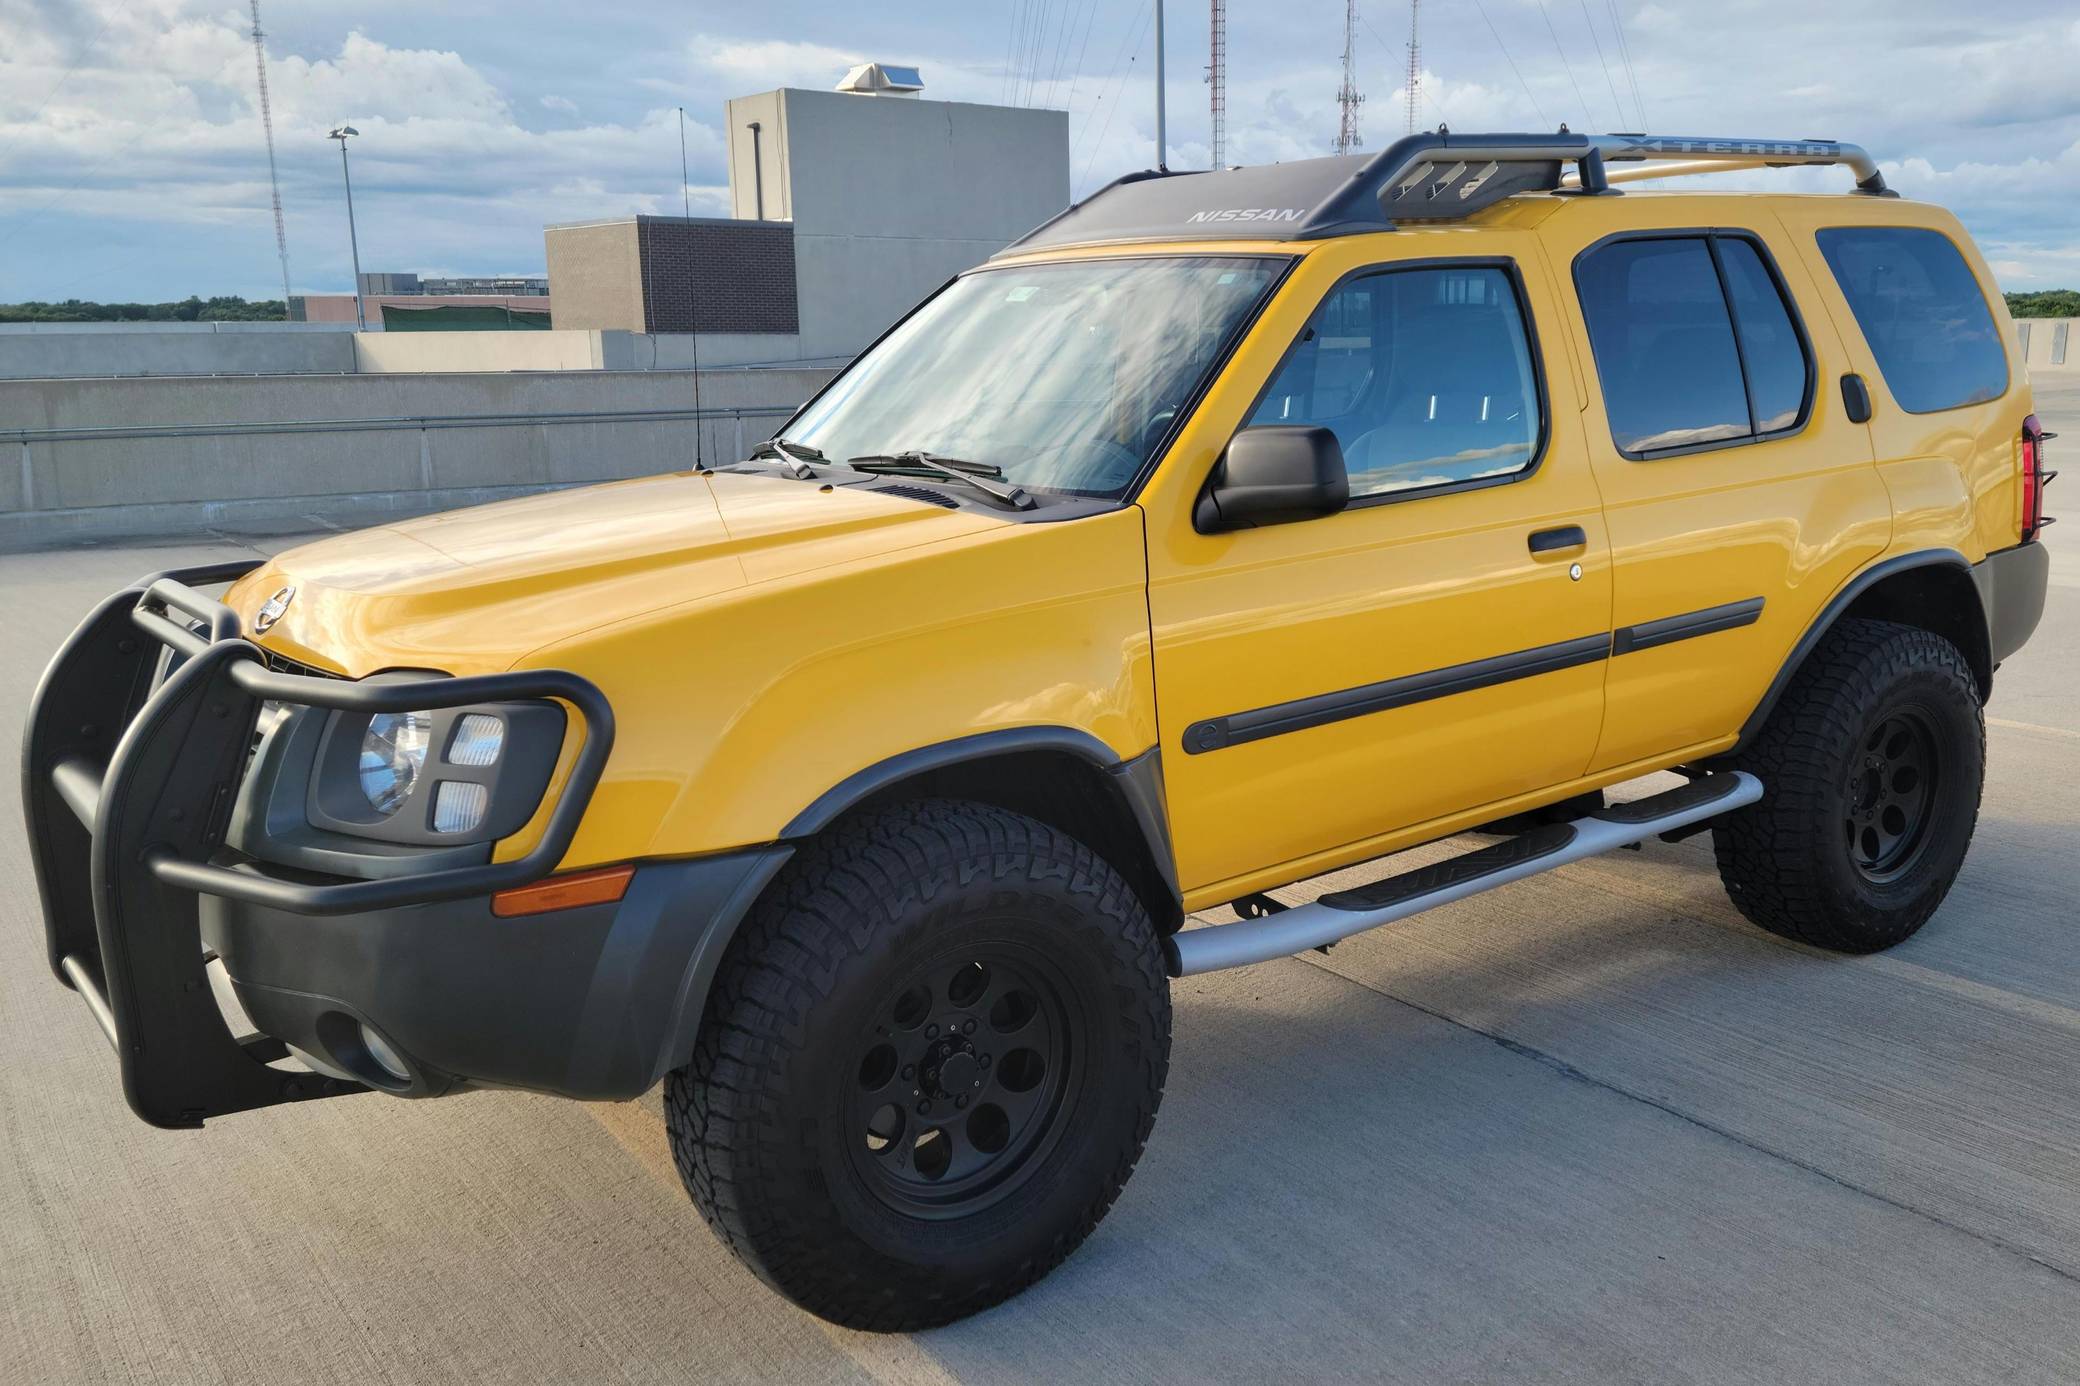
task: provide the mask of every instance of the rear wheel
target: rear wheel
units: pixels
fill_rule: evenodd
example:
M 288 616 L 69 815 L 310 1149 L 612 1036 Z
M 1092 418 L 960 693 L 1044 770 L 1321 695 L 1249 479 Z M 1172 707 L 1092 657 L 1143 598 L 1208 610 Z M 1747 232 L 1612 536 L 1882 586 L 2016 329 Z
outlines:
M 894 1331 L 942 1324 L 1002 1300 L 1050 1271 L 1090 1233 L 1125 1183 L 1151 1128 L 1167 1066 L 1170 1011 L 1157 934 L 1133 890 L 1088 847 L 1020 814 L 960 801 L 913 801 L 861 816 L 806 848 L 734 942 L 717 981 L 693 1060 L 667 1080 L 667 1129 L 684 1182 L 714 1229 L 752 1270 L 808 1310 L 847 1326 Z
M 1983 714 L 1970 666 L 1954 645 L 1931 632 L 1898 624 L 1856 619 L 1839 622 L 1798 672 L 1755 742 L 1738 761 L 1766 786 L 1763 800 L 1720 821 L 1713 830 L 1717 863 L 1731 899 L 1749 920 L 1777 934 L 1837 951 L 1868 952 L 1894 945 L 1916 932 L 1943 900 L 1960 869 L 1975 826 L 1984 768 Z

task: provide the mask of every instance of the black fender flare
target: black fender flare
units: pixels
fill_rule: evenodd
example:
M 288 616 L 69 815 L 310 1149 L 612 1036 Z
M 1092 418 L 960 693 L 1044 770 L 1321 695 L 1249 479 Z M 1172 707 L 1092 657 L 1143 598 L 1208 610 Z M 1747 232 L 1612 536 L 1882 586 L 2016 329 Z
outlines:
M 1961 553 L 1952 549 L 1927 549 L 1899 555 L 1879 561 L 1858 572 L 1834 596 L 1793 647 L 1758 704 L 1743 723 L 1736 745 L 1724 754 L 1733 755 L 1747 748 L 1759 733 L 1797 671 L 1835 623 L 1865 594 L 1881 583 L 1909 571 L 1928 568 L 1953 568 L 1969 579 L 1975 566 Z
M 1134 823 L 1165 886 L 1181 908 L 1158 747 L 1123 760 L 1109 746 L 1087 732 L 1065 726 L 1043 725 L 992 730 L 912 749 L 856 771 L 813 800 L 786 825 L 776 842 L 709 860 L 722 869 L 718 881 L 705 881 L 696 908 L 708 921 L 683 971 L 665 1045 L 651 1074 L 651 1082 L 690 1060 L 711 988 L 727 948 L 759 898 L 802 843 L 875 794 L 930 771 L 1019 753 L 1044 752 L 1071 755 L 1106 775 Z
M 1057 724 L 995 729 L 913 749 L 858 770 L 818 797 L 791 820 L 780 834 L 784 842 L 811 836 L 872 795 L 930 771 L 1013 754 L 1038 751 L 1070 755 L 1107 775 L 1118 792 L 1172 896 L 1179 893 L 1158 747 L 1122 760 L 1107 744 L 1086 731 Z

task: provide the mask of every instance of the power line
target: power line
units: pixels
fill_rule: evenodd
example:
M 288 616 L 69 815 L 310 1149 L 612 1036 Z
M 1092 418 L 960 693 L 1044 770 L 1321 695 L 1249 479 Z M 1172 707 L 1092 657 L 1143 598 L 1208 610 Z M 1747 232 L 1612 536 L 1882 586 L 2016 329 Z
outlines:
M 1551 123 L 1542 110 L 1531 90 L 1507 49 L 1498 31 L 1489 18 L 1479 0 L 1474 0 L 1475 6 L 1489 30 L 1510 69 L 1517 78 L 1541 125 L 1545 126 Z
M 1009 10 L 1010 22 L 1007 28 L 1007 41 L 1002 78 L 1000 85 L 1000 102 L 1008 105 L 1011 92 L 1011 76 L 1014 66 L 1017 38 L 1024 0 L 1015 0 Z
M 1573 76 L 1571 66 L 1559 41 L 1544 0 L 1536 0 L 1539 9 L 1553 43 L 1556 52 L 1560 58 L 1580 105 L 1581 119 L 1585 128 L 1591 127 L 1593 123 L 1588 104 L 1577 82 Z
M 1619 48 L 1632 94 L 1641 132 L 1647 130 L 1649 126 L 1633 64 L 1629 52 L 1629 43 L 1626 37 L 1617 0 L 1607 0 L 1614 29 L 1617 35 Z
M 1104 77 L 1100 80 L 1094 106 L 1102 105 L 1107 99 L 1107 89 L 1111 87 L 1119 73 L 1120 67 L 1127 57 L 1129 43 L 1133 41 L 1135 23 L 1140 17 L 1138 11 L 1124 31 L 1113 64 Z M 1076 163 L 1095 127 L 1095 118 L 1098 112 L 1094 109 L 1090 116 L 1086 117 L 1071 151 L 1071 164 Z
M 1081 43 L 1078 49 L 1076 61 L 1070 76 L 1068 98 L 1064 103 L 1065 107 L 1074 101 L 1076 90 L 1087 54 L 1090 37 L 1099 5 L 1098 0 L 1093 0 L 1086 14 Z
M 1115 64 L 1120 80 L 1115 92 L 1113 104 L 1106 112 L 1106 119 L 1093 146 L 1081 181 L 1088 183 L 1090 173 L 1101 151 L 1114 114 L 1118 106 L 1118 96 L 1124 89 L 1124 83 L 1127 72 L 1138 59 L 1138 54 L 1145 38 L 1152 13 L 1151 5 L 1145 0 L 1139 15 L 1140 28 L 1133 40 L 1132 56 L 1126 58 L 1126 69 L 1120 69 L 1117 59 Z M 1123 41 L 1122 56 L 1126 55 L 1126 47 Z
M 1623 125 L 1626 121 L 1623 104 L 1618 95 L 1617 89 L 1588 8 L 1587 0 L 1578 0 L 1585 22 L 1589 30 L 1594 48 L 1606 79 L 1607 86 L 1612 97 L 1619 124 Z
M 1451 123 L 1451 118 L 1443 102 L 1429 84 L 1422 84 L 1419 75 L 1415 81 L 1421 100 L 1428 102 L 1446 123 Z M 1359 21 L 1375 41 L 1384 49 L 1390 52 L 1395 45 L 1386 41 L 1370 23 L 1361 10 L 1358 15 Z M 1407 133 L 1414 133 L 1414 126 L 1412 122 Z

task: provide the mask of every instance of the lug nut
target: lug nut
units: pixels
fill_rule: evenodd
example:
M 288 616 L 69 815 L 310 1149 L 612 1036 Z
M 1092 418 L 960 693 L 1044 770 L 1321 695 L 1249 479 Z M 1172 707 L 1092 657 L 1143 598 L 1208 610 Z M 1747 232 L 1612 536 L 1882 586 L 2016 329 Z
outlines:
M 986 1069 L 991 1065 L 992 1059 L 990 1055 L 985 1054 L 981 1056 L 979 1061 L 981 1066 Z
M 928 1099 L 918 1102 L 916 1109 L 919 1115 L 924 1115 L 929 1114 L 931 1107 L 931 1103 Z
M 901 1077 L 905 1079 L 913 1078 L 915 1074 L 915 1065 L 905 1065 L 901 1072 Z
M 939 1032 L 939 1027 L 935 1022 L 927 1025 L 925 1032 L 927 1038 L 936 1037 Z
M 956 1098 L 956 1109 L 964 1109 L 967 1104 L 967 1098 L 964 1096 Z

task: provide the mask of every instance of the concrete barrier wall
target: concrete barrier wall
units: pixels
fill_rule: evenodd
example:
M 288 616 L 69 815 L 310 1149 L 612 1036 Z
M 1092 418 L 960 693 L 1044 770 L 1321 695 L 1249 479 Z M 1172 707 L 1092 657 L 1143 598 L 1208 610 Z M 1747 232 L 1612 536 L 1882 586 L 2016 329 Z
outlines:
M 2022 348 L 2027 367 L 2032 375 L 2080 370 L 2080 319 L 2016 319 L 2015 326 L 2018 342 Z
M 0 333 L 0 379 L 214 375 L 219 374 L 348 374 L 356 370 L 354 334 L 336 331 L 277 332 L 179 332 L 129 331 L 19 332 Z
M 678 370 L 736 365 L 795 362 L 804 358 L 803 339 L 796 334 L 645 334 L 616 330 L 385 332 L 358 333 L 312 324 L 224 324 L 248 331 L 169 331 L 211 326 L 192 324 L 136 324 L 109 331 L 92 324 L 62 324 L 31 331 L 0 331 L 0 379 L 328 374 L 471 373 L 567 370 Z
M 0 467 L 0 546 L 20 548 L 104 536 L 348 526 L 482 499 L 686 467 L 694 462 L 696 430 L 705 460 L 740 457 L 834 373 L 829 369 L 703 370 L 696 413 L 692 372 L 553 372 L 0 381 L 0 445 L 14 456 Z

